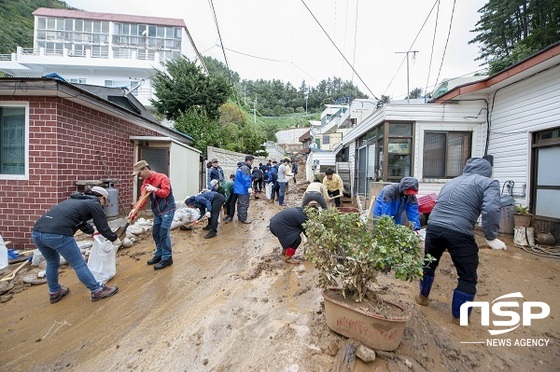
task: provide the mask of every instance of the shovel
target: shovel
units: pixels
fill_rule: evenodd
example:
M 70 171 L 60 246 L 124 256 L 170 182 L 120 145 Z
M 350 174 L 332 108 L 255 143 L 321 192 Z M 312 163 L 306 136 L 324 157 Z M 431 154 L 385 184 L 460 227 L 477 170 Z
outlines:
M 133 219 L 129 218 L 124 226 L 120 226 L 115 232 L 117 234 L 118 238 L 122 240 L 124 237 L 126 233 L 126 231 L 128 227 L 133 221 Z M 137 210 L 138 211 L 137 207 L 143 204 L 146 199 L 148 198 L 151 193 L 150 192 L 146 192 L 145 194 L 141 196 L 139 200 L 134 204 L 133 209 Z

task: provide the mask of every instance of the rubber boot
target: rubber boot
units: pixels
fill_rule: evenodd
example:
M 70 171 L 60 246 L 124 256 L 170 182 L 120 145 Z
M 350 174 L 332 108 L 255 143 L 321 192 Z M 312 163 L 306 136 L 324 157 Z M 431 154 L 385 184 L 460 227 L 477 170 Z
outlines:
M 456 289 L 453 293 L 452 306 L 452 319 L 455 324 L 460 324 L 460 306 L 466 302 L 473 301 L 475 297 L 475 295 L 462 292 Z M 470 317 L 472 310 L 472 306 L 468 310 L 468 316 Z
M 427 276 L 425 275 L 420 281 L 420 294 L 417 296 L 416 301 L 419 305 L 426 306 L 428 305 L 429 301 L 428 297 L 434 280 L 434 276 Z

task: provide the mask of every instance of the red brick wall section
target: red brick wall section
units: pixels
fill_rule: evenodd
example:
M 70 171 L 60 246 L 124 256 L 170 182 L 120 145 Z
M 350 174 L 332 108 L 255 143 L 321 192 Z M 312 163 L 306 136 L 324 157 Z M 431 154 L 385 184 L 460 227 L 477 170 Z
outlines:
M 134 161 L 133 144 L 128 136 L 158 136 L 159 134 L 126 121 L 61 98 L 41 97 L 16 97 L 15 101 L 28 101 L 30 109 L 29 138 L 29 180 L 0 180 L 0 232 L 5 240 L 11 240 L 9 248 L 26 249 L 35 249 L 31 236 L 31 230 L 37 218 L 54 205 L 67 198 L 72 192 L 77 191 L 76 180 L 95 180 L 111 178 L 120 180 L 114 185 L 119 191 L 119 200 L 127 209 L 133 201 L 131 169 Z M 10 101 L 11 97 L 0 97 L 1 101 Z

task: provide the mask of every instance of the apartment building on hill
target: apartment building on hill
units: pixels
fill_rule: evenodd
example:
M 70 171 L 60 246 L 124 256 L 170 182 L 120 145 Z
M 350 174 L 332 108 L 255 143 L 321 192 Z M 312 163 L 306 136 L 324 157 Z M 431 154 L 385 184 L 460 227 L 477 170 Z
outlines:
M 14 53 L 0 56 L 0 71 L 13 76 L 40 77 L 51 73 L 55 73 L 72 83 L 126 88 L 135 95 L 142 104 L 151 109 L 150 99 L 153 95 L 150 78 L 154 73 L 154 69 L 161 68 L 164 61 L 182 55 L 192 61 L 196 61 L 206 70 L 202 57 L 196 47 L 184 21 L 181 19 L 102 13 L 63 9 L 39 8 L 34 13 L 34 45 L 31 49 L 19 47 Z

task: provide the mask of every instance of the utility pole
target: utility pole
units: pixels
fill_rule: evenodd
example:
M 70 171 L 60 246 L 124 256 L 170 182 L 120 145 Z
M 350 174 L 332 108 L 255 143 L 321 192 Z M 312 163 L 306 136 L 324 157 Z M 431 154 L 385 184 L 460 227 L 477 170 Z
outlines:
M 255 98 L 254 103 L 253 114 L 254 112 L 254 122 L 256 125 L 256 112 L 257 98 Z
M 410 103 L 410 98 L 409 73 L 409 53 L 413 53 L 413 60 L 415 57 L 416 53 L 420 52 L 416 50 L 413 51 L 409 50 L 410 51 L 400 52 L 394 52 L 399 54 L 406 53 L 407 65 L 407 103 Z

